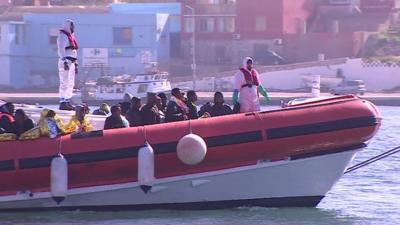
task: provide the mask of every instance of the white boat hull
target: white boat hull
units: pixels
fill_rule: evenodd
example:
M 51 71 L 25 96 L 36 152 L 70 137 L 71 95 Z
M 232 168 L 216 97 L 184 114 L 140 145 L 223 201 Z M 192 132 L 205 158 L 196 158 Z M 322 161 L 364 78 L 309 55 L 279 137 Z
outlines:
M 359 149 L 301 159 L 270 162 L 260 162 L 256 165 L 248 166 L 197 174 L 157 179 L 146 194 L 136 182 L 122 184 L 70 189 L 65 200 L 59 204 L 52 199 L 49 192 L 37 193 L 30 195 L 29 191 L 9 196 L 0 197 L 0 211 L 9 210 L 37 210 L 45 208 L 50 209 L 103 209 L 107 210 L 116 209 L 139 209 L 162 208 L 197 209 L 207 209 L 243 206 L 260 206 L 271 207 L 304 206 L 311 207 L 316 206 L 319 202 L 340 178 L 347 167 Z

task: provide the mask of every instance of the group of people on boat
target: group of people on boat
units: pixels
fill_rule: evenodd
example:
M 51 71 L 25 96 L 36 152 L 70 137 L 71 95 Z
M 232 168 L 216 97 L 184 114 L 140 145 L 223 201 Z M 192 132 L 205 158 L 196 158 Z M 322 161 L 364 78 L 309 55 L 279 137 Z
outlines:
M 168 103 L 166 93 L 147 93 L 147 103 L 142 106 L 141 99 L 133 96 L 130 101 L 126 101 L 113 106 L 110 108 L 106 103 L 102 103 L 99 109 L 97 109 L 92 113 L 95 115 L 107 115 L 111 113 L 107 118 L 104 125 L 104 129 L 109 129 L 131 127 L 181 121 L 220 116 L 232 114 L 235 112 L 230 106 L 224 103 L 224 95 L 220 92 L 216 92 L 214 95 L 214 99 L 213 103 L 208 102 L 205 104 L 198 110 L 197 105 L 197 95 L 195 91 L 191 90 L 187 92 L 185 98 L 185 93 L 178 88 L 174 88 L 171 92 L 171 97 Z M 240 112 L 237 109 L 236 113 Z
M 0 106 L 0 141 L 14 140 L 18 139 L 22 140 L 39 138 L 41 136 L 46 136 L 53 138 L 63 134 L 67 134 L 77 132 L 88 132 L 94 130 L 89 120 L 86 116 L 89 112 L 89 108 L 85 105 L 79 105 L 75 106 L 75 114 L 71 116 L 70 121 L 66 124 L 59 118 L 54 110 L 47 109 L 43 109 L 41 113 L 40 118 L 37 124 L 30 118 L 28 117 L 23 109 L 15 109 L 14 103 L 8 102 Z
M 198 111 L 197 102 L 197 95 L 195 91 L 188 91 L 187 96 L 178 88 L 174 88 L 171 93 L 171 97 L 168 103 L 166 93 L 148 93 L 147 98 L 147 103 L 142 105 L 140 98 L 134 97 L 128 102 L 127 101 L 114 105 L 110 108 L 107 103 L 102 103 L 100 107 L 93 112 L 94 115 L 103 115 L 108 116 L 105 121 L 104 126 L 104 130 L 111 129 L 132 127 L 156 124 L 221 116 L 240 112 L 236 108 L 236 112 L 228 105 L 224 103 L 224 95 L 220 92 L 215 92 L 213 104 L 209 102 L 205 104 Z M 7 102 L 0 106 L 0 140 L 33 139 L 45 136 L 52 138 L 65 134 L 85 132 L 91 132 L 93 128 L 87 115 L 91 111 L 86 104 L 74 106 L 75 113 L 66 124 L 58 116 L 54 110 L 48 109 L 43 109 L 37 124 L 30 118 L 26 114 L 23 109 L 16 109 L 13 103 Z

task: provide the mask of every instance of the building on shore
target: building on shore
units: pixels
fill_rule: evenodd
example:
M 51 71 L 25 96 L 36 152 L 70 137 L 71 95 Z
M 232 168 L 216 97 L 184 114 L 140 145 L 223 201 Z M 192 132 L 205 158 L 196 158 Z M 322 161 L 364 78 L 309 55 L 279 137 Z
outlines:
M 162 61 L 170 57 L 170 37 L 179 37 L 180 29 L 179 15 L 180 11 L 180 4 L 166 4 L 160 3 L 158 4 L 124 4 L 122 8 L 117 4 L 112 4 L 108 6 L 88 6 L 16 7 L 0 16 L 0 41 L 0 64 L 2 71 L 0 78 L 0 85 L 22 88 L 37 86 L 46 86 L 57 85 L 58 81 L 56 40 L 62 23 L 67 18 L 73 19 L 76 23 L 76 35 L 79 41 L 80 48 L 78 52 L 79 56 L 80 71 L 79 78 L 83 79 L 89 76 L 97 76 L 102 72 L 110 75 L 143 73 L 147 63 L 154 61 Z
M 270 62 L 266 59 L 268 51 L 273 51 L 284 57 L 288 63 L 300 62 L 343 57 L 357 57 L 360 53 L 366 40 L 371 32 L 377 32 L 389 23 L 396 7 L 396 0 L 322 0 L 318 1 L 310 0 L 214 0 L 182 0 L 182 40 L 183 52 L 189 65 L 193 47 L 192 41 L 193 31 L 195 31 L 195 54 L 199 73 L 213 72 L 230 69 L 241 64 L 242 57 L 246 55 L 254 56 L 260 64 L 276 63 Z

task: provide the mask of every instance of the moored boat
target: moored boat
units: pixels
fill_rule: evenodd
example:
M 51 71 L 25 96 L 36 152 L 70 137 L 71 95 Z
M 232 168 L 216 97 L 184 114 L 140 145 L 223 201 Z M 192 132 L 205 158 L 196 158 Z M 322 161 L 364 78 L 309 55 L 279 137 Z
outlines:
M 101 131 L 83 134 L 72 134 L 55 139 L 41 138 L 37 140 L 5 142 L 0 142 L 0 210 L 69 209 L 147 209 L 152 208 L 209 209 L 244 206 L 282 207 L 287 206 L 316 206 L 325 195 L 339 179 L 358 151 L 364 148 L 380 127 L 380 115 L 374 104 L 350 95 L 291 105 L 283 109 L 225 116 L 213 118 L 154 125 L 142 127 Z M 68 163 L 68 194 L 63 202 L 57 202 L 53 200 L 50 188 L 50 168 L 52 159 L 59 153 L 63 153 Z M 178 141 L 191 132 L 205 139 L 208 149 L 203 161 L 195 165 L 187 165 L 178 158 L 176 150 Z M 138 181 L 138 153 L 147 141 L 154 148 L 154 180 L 145 186 Z

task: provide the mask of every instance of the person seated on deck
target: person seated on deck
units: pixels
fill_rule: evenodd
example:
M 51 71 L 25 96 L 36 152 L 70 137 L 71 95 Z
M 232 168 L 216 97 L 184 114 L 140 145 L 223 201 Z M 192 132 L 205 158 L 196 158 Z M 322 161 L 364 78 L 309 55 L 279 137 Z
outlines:
M 103 115 L 105 116 L 109 114 L 110 112 L 110 106 L 106 103 L 102 103 L 100 107 L 98 109 L 94 110 L 93 115 Z
M 70 121 L 67 125 L 65 129 L 66 134 L 67 133 L 71 133 L 78 132 L 78 133 L 83 132 L 89 132 L 93 130 L 93 126 L 91 124 L 89 120 L 86 116 L 87 109 L 86 107 L 82 105 L 79 105 L 75 107 L 75 115 L 72 116 Z
M 187 99 L 186 104 L 187 106 L 189 111 L 188 116 L 189 119 L 198 119 L 199 117 L 199 115 L 197 111 L 197 107 L 196 105 L 197 99 L 197 95 L 195 91 L 191 90 L 187 92 Z
M 105 119 L 104 130 L 111 129 L 125 128 L 129 127 L 129 123 L 128 121 L 122 114 L 121 106 L 118 104 L 111 107 L 111 115 Z
M 64 126 L 62 122 L 58 117 L 55 112 L 55 111 L 47 109 L 44 109 L 41 114 L 41 117 L 39 121 L 40 131 L 41 135 L 43 136 L 47 136 L 51 138 L 55 138 L 60 135 L 65 134 Z
M 233 114 L 233 112 L 229 105 L 225 104 L 224 103 L 224 97 L 222 93 L 220 92 L 215 92 L 214 97 L 214 103 L 210 110 L 210 113 L 211 117 L 221 116 L 226 115 Z
M 160 114 L 159 110 L 157 106 L 157 101 L 161 101 L 160 97 L 159 97 L 154 93 L 147 93 L 147 104 L 142 107 L 141 112 L 143 125 L 159 124 L 161 121 Z
M 160 123 L 165 123 L 165 112 L 162 110 L 159 109 L 163 107 L 163 100 L 157 95 L 156 101 L 156 105 L 158 109 L 158 113 L 160 118 Z
M 167 106 L 166 113 L 166 122 L 170 122 L 181 121 L 187 120 L 188 118 L 189 109 L 185 103 L 184 95 L 180 90 L 179 88 L 173 88 L 171 92 L 171 98 Z
M 124 101 L 126 102 L 122 102 L 118 104 L 121 106 L 121 116 L 122 114 L 125 118 L 127 116 L 127 112 L 130 110 L 131 106 L 131 102 L 129 101 Z
M 161 104 L 159 108 L 157 108 L 165 114 L 168 100 L 166 94 L 162 92 L 160 94 L 159 92 L 157 96 L 161 99 Z
M 132 127 L 140 126 L 143 124 L 142 120 L 142 116 L 140 110 L 142 106 L 141 101 L 141 99 L 136 97 L 132 97 L 131 102 L 131 107 L 127 113 L 126 119 L 127 118 L 128 120 L 131 128 Z
M 24 110 L 20 109 L 17 109 L 15 112 L 15 134 L 19 137 L 24 133 L 34 128 L 35 126 L 33 120 L 29 118 L 26 114 Z
M 3 133 L 15 133 L 15 124 L 14 126 L 15 119 L 13 115 L 15 110 L 15 108 L 14 104 L 10 102 L 4 103 L 5 102 L 0 102 L 0 134 Z
M 213 105 L 209 102 L 207 102 L 207 103 L 200 107 L 199 113 L 198 111 L 199 116 L 202 116 L 206 114 L 210 114 L 212 106 Z

